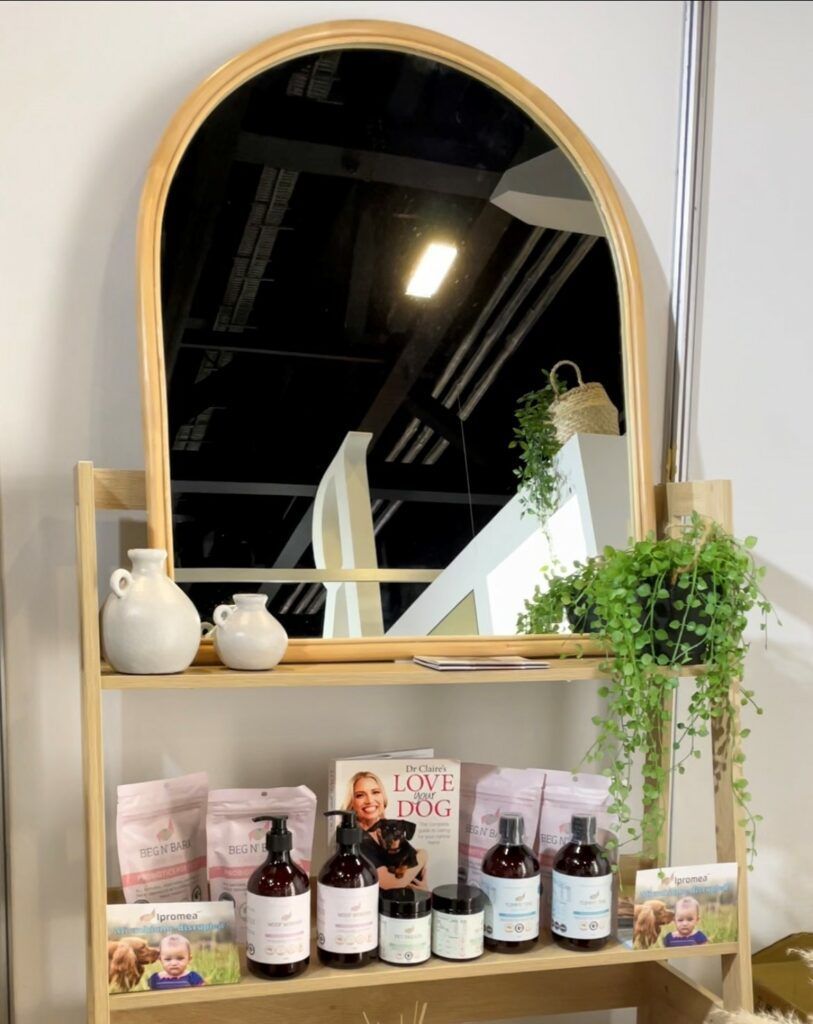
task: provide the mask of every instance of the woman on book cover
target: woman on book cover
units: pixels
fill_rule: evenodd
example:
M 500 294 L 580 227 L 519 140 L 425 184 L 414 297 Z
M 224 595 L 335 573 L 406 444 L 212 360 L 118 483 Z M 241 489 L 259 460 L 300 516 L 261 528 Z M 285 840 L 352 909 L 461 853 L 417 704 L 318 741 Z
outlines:
M 409 841 L 415 833 L 415 823 L 399 819 L 387 819 L 385 814 L 388 803 L 386 790 L 381 780 L 374 772 L 360 771 L 354 774 L 350 781 L 343 809 L 354 811 L 359 825 L 365 832 L 362 842 L 362 852 L 376 868 L 381 889 L 388 889 L 410 887 L 428 890 L 427 871 L 428 858 L 426 850 L 413 847 Z

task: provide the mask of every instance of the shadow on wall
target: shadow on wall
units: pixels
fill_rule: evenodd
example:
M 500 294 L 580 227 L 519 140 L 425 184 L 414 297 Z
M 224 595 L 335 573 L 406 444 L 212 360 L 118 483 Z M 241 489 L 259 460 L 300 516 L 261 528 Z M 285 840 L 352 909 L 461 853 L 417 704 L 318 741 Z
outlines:
M 601 152 L 597 151 L 616 189 L 629 222 L 636 249 L 643 284 L 646 352 L 644 356 L 649 384 L 648 395 L 650 410 L 650 438 L 652 449 L 653 482 L 657 484 L 663 479 L 662 453 L 665 449 L 670 433 L 668 391 L 670 384 L 669 370 L 674 359 L 674 326 L 671 318 L 670 301 L 671 284 L 660 262 L 650 235 L 629 194 L 614 173 Z
M 11 865 L 15 870 L 11 899 L 14 949 L 84 948 L 83 898 L 85 863 L 81 774 L 78 631 L 71 494 L 68 480 L 42 474 L 4 487 L 3 520 L 7 531 L 5 573 L 8 597 L 4 623 L 7 637 L 9 762 L 14 766 L 8 781 L 13 807 L 13 829 L 10 833 Z M 44 986 L 51 993 L 45 998 L 66 1009 L 65 1021 L 84 1019 L 82 1003 L 82 967 L 72 958 L 56 958 L 45 978 L 38 978 L 36 990 L 15 984 L 16 1008 L 35 1010 L 42 1005 Z M 47 508 L 65 510 L 60 516 L 47 515 Z
M 767 570 L 765 581 L 769 599 L 782 614 L 788 614 L 813 628 L 813 587 L 798 577 L 794 576 L 774 563 L 758 559 L 759 563 L 765 566 Z M 771 636 L 777 637 L 775 630 Z M 771 625 L 769 622 L 769 633 Z
M 14 769 L 8 785 L 14 818 L 11 855 L 14 868 L 12 911 L 15 949 L 84 949 L 85 854 L 81 778 L 79 639 L 73 510 L 73 467 L 76 461 L 90 458 L 100 465 L 138 466 L 143 464 L 137 370 L 134 255 L 137 208 L 146 164 L 165 120 L 155 108 L 176 103 L 171 89 L 149 95 L 133 93 L 134 110 L 123 109 L 117 133 L 105 131 L 105 147 L 87 147 L 92 156 L 79 155 L 63 191 L 63 219 L 54 224 L 49 257 L 55 283 L 32 324 L 32 339 L 18 358 L 22 374 L 33 381 L 37 391 L 24 399 L 10 395 L 17 441 L 4 462 L 3 516 L 5 561 L 9 760 Z M 21 1020 L 59 1019 L 60 1024 L 84 1022 L 84 971 L 81 959 L 56 957 L 44 977 L 19 964 L 15 978 L 15 1008 Z
M 753 730 L 747 741 L 745 771 L 753 796 L 752 810 L 765 816 L 757 835 L 758 856 L 749 880 L 753 948 L 758 949 L 791 932 L 809 929 L 813 920 L 813 890 L 799 881 L 809 874 L 809 850 L 796 834 L 798 822 L 803 830 L 809 806 L 810 753 L 810 722 L 813 709 L 813 638 L 805 645 L 784 641 L 775 628 L 766 648 L 755 640 L 748 662 L 747 680 L 765 714 L 758 718 L 749 713 L 747 723 Z M 772 585 L 770 589 L 773 600 L 784 610 L 784 593 Z M 809 623 L 811 600 L 809 596 L 805 621 Z M 787 884 L 787 880 L 797 880 L 798 884 Z M 797 590 L 810 593 L 808 587 Z M 777 570 L 776 577 L 786 575 Z
M 768 568 L 764 589 L 785 625 L 781 628 L 775 618 L 769 620 L 767 637 L 757 629 L 754 618 L 744 684 L 755 691 L 755 699 L 765 712 L 759 717 L 750 706 L 743 711 L 743 726 L 752 730 L 743 745 L 746 758 L 744 773 L 753 795 L 752 810 L 764 818 L 757 831 L 757 856 L 748 878 L 752 942 L 755 951 L 791 932 L 809 929 L 813 916 L 813 891 L 803 884 L 788 884 L 807 877 L 809 854 L 804 842 L 805 811 L 810 802 L 807 783 L 810 777 L 810 724 L 813 702 L 813 588 L 775 564 L 762 562 Z M 700 863 L 713 854 L 710 807 L 706 805 L 708 743 L 703 744 L 703 760 L 687 768 L 687 773 L 677 784 L 673 863 Z

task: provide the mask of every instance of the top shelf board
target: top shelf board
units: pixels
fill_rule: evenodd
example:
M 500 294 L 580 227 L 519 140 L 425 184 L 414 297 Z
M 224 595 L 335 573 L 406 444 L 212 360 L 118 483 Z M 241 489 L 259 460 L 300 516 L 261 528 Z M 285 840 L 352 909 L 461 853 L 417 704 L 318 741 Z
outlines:
M 602 658 L 586 658 L 579 659 L 550 659 L 548 669 L 438 671 L 419 666 L 409 661 L 342 663 L 284 663 L 269 671 L 252 672 L 231 670 L 222 665 L 194 665 L 184 673 L 146 676 L 117 674 L 109 665 L 102 665 L 101 688 L 107 690 L 135 690 L 293 687 L 422 685 L 532 683 L 600 680 L 606 676 L 599 669 Z M 698 674 L 698 667 L 687 667 L 681 670 L 684 675 Z

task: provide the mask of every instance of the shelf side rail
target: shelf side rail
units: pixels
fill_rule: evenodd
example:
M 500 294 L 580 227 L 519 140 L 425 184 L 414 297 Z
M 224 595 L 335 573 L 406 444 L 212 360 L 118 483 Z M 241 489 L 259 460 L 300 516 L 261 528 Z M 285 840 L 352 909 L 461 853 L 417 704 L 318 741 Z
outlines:
M 77 559 L 81 628 L 83 772 L 86 841 L 88 937 L 87 962 L 87 999 L 89 1024 L 106 1024 L 109 1020 L 109 1004 L 105 949 L 107 941 L 106 914 L 107 897 L 103 746 L 101 708 L 101 665 L 98 608 L 96 521 L 96 490 L 92 462 L 79 462 L 75 475 Z
M 748 906 L 748 859 L 745 832 L 740 822 L 744 813 L 736 798 L 736 783 L 743 773 L 736 761 L 740 695 L 740 679 L 732 683 L 729 696 L 731 714 L 725 722 L 718 718 L 713 720 L 711 732 L 717 862 L 736 862 L 738 866 L 738 953 L 722 955 L 722 984 L 724 1006 L 731 1010 L 753 1010 L 753 991 Z M 685 521 L 694 512 L 717 523 L 727 531 L 733 533 L 733 498 L 731 480 L 710 480 L 669 483 L 656 487 L 656 507 L 659 530 L 663 532 L 671 524 Z M 662 741 L 671 761 L 672 730 Z M 669 808 L 667 795 L 667 821 Z

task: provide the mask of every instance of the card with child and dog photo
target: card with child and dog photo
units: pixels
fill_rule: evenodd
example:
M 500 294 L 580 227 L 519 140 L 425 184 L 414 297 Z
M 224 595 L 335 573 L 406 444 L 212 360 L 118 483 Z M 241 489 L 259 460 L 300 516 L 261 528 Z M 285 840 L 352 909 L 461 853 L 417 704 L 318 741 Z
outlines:
M 643 870 L 636 873 L 634 900 L 621 891 L 618 909 L 618 938 L 633 949 L 664 948 L 679 948 L 734 941 L 738 938 L 737 895 L 738 867 L 736 863 L 718 864 Z
M 169 991 L 221 984 L 237 983 L 240 979 L 240 968 L 235 936 L 234 906 L 226 901 L 212 902 L 107 905 L 109 990 L 110 994 L 137 991 Z
M 381 888 L 413 887 L 430 891 L 437 886 L 457 882 L 460 781 L 460 766 L 458 761 L 434 757 L 431 748 L 412 751 L 399 751 L 396 756 L 381 754 L 336 760 L 331 767 L 329 792 L 332 808 L 353 811 L 364 834 L 361 850 L 376 868 Z M 332 844 L 336 825 L 334 818 L 329 823 L 329 839 Z

